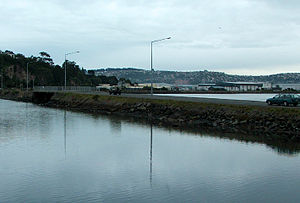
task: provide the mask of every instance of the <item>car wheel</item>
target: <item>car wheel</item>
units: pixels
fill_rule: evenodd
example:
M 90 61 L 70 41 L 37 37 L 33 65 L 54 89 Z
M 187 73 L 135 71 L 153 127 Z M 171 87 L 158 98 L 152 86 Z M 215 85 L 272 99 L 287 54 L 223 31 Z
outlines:
M 284 103 L 284 106 L 289 106 L 288 102 L 284 101 L 283 105 Z
M 298 104 L 299 103 L 294 103 L 293 105 L 295 108 Z
M 267 102 L 268 105 L 272 105 L 272 102 L 270 101 Z

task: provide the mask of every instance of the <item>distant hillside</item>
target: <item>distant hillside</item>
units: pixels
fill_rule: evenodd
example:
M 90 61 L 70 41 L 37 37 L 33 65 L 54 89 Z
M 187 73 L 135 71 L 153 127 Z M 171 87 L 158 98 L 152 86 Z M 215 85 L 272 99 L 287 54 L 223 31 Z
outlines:
M 153 77 L 153 82 L 158 83 L 181 84 L 189 84 L 193 85 L 201 83 L 214 83 L 220 81 L 237 82 L 241 81 L 242 82 L 246 81 L 249 82 L 270 82 L 274 84 L 283 83 L 300 83 L 300 73 L 285 73 L 262 76 L 253 76 L 235 75 L 231 75 L 221 72 L 213 72 L 204 70 L 206 71 L 181 72 L 173 71 L 155 71 Z M 142 83 L 147 83 L 151 82 L 151 72 L 148 70 L 133 68 L 109 68 L 105 69 L 101 69 L 95 70 L 96 75 L 115 76 L 118 78 L 127 78 L 133 82 Z

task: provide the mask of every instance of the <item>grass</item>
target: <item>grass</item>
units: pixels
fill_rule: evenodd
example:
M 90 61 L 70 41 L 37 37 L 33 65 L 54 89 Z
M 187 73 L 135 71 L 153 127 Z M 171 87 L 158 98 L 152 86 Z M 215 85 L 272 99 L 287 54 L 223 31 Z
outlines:
M 283 108 L 273 107 L 265 106 L 267 107 L 257 106 L 235 105 L 223 104 L 219 104 L 205 103 L 184 101 L 180 101 L 165 99 L 166 100 L 150 99 L 140 98 L 124 97 L 120 97 L 104 95 L 95 95 L 72 93 L 57 93 L 57 96 L 65 100 L 71 101 L 75 99 L 78 100 L 83 100 L 93 102 L 99 102 L 99 103 L 103 102 L 107 103 L 108 102 L 113 104 L 122 103 L 130 104 L 145 103 L 149 103 L 157 105 L 171 106 L 176 108 L 177 107 L 188 110 L 213 110 L 211 111 L 218 110 L 228 112 L 233 112 L 241 114 L 265 114 L 288 117 L 299 117 L 300 113 L 300 108 Z

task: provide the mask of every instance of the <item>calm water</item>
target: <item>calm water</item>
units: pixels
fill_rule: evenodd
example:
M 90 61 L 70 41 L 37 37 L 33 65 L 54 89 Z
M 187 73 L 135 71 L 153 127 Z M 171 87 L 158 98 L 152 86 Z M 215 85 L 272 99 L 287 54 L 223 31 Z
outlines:
M 264 144 L 252 144 L 213 137 L 207 135 L 173 131 L 142 124 L 132 123 L 114 118 L 90 115 L 40 107 L 29 104 L 0 100 L 0 202 L 201 202 L 300 202 L 299 188 L 300 184 L 300 157 L 297 153 L 291 154 L 280 153 Z
M 206 98 L 226 99 L 237 100 L 241 100 L 256 101 L 260 101 L 265 102 L 266 100 L 267 99 L 272 97 L 276 95 L 276 94 L 272 93 L 274 94 L 163 94 L 163 96 L 174 96 L 187 97 Z

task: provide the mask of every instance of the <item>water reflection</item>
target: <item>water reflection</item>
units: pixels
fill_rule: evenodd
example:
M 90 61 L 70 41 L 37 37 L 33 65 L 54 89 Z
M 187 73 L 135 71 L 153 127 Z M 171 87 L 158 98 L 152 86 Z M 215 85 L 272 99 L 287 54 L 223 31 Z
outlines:
M 51 119 L 52 114 L 49 114 L 49 109 L 36 106 L 29 103 L 12 102 L 4 100 L 0 100 L 0 109 L 2 116 L 0 116 L 0 142 L 7 142 L 14 139 L 29 138 L 37 135 L 43 139 L 49 139 L 49 132 L 53 131 L 57 126 L 56 122 Z M 185 135 L 201 137 L 214 137 L 222 139 L 238 140 L 243 143 L 245 142 L 254 143 L 262 143 L 270 148 L 280 155 L 296 156 L 300 153 L 300 143 L 282 142 L 274 142 L 274 141 L 265 139 L 261 136 L 256 136 L 244 134 L 230 133 L 215 132 L 210 129 L 205 131 L 202 129 L 177 129 L 162 127 L 157 127 L 169 131 L 169 133 L 181 131 Z M 125 125 L 129 123 L 133 123 L 140 127 L 147 125 L 147 123 L 141 120 L 137 120 L 132 118 L 116 116 L 92 115 L 82 114 L 82 116 L 88 116 L 93 117 L 95 122 L 104 119 L 108 121 L 111 132 L 117 136 L 121 135 L 122 129 L 122 125 Z M 67 150 L 67 111 L 63 111 L 64 147 L 65 155 Z M 52 109 L 53 113 L 61 113 L 61 110 L 56 110 Z M 10 110 L 14 108 L 14 111 Z M 36 131 L 38 129 L 38 134 Z
M 151 123 L 150 128 L 150 183 L 152 187 L 152 154 L 153 140 L 153 126 Z
M 113 117 L 110 119 L 109 120 L 110 128 L 113 133 L 115 133 L 119 134 L 121 131 L 122 123 L 121 119 Z
M 271 143 L 261 140 L 259 145 L 256 141 L 246 143 L 231 135 L 220 133 L 179 130 L 161 127 L 134 120 L 108 116 L 97 116 L 54 109 L 43 108 L 29 104 L 9 102 L 3 104 L 11 105 L 9 109 L 0 102 L 0 180 L 0 200 L 5 202 L 121 202 L 125 200 L 131 202 L 245 202 L 270 202 L 275 201 L 286 202 L 292 198 L 299 199 L 300 173 L 299 175 L 300 156 L 278 156 L 279 153 L 290 154 L 299 151 L 297 147 L 289 149 L 285 144 Z M 15 128 L 7 129 L 4 124 L 4 120 L 10 121 Z M 39 127 L 41 115 L 45 118 Z M 43 125 L 47 125 L 46 130 L 40 131 Z M 1 137 L 8 137 L 5 142 Z M 26 141 L 24 135 L 28 137 Z
M 68 111 L 64 110 L 64 147 L 65 157 L 66 159 L 67 147 L 67 114 L 66 116 L 67 112 Z

